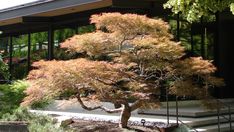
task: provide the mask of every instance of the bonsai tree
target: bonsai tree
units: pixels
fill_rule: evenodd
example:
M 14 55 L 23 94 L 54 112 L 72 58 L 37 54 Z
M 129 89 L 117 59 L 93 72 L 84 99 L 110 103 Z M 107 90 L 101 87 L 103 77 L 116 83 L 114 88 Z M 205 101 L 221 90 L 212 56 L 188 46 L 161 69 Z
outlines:
M 151 19 L 141 15 L 131 14 L 109 13 L 104 13 L 97 15 L 93 15 L 90 20 L 96 27 L 96 32 L 73 36 L 62 43 L 61 47 L 66 49 L 70 52 L 79 53 L 80 58 L 64 61 L 53 60 L 51 61 L 40 61 L 33 64 L 34 69 L 29 74 L 27 78 L 31 85 L 26 92 L 28 96 L 24 100 L 23 105 L 28 105 L 42 100 L 56 97 L 68 90 L 72 90 L 75 94 L 71 96 L 76 98 L 83 109 L 90 110 L 100 109 L 110 113 L 121 112 L 119 127 L 127 127 L 128 120 L 131 116 L 131 112 L 141 107 L 148 108 L 154 108 L 159 106 L 160 89 L 168 88 L 171 94 L 182 96 L 193 96 L 203 100 L 211 99 L 208 90 L 211 86 L 222 85 L 222 80 L 212 76 L 216 69 L 211 62 L 200 58 L 186 58 L 184 49 L 179 42 L 173 42 L 173 37 L 170 33 L 168 24 L 160 19 Z M 118 104 L 121 106 L 114 109 L 109 109 L 101 105 L 97 105 L 96 101 L 103 102 L 110 102 L 114 104 Z M 89 100 L 87 105 L 84 99 Z M 94 100 L 95 104 L 90 103 Z

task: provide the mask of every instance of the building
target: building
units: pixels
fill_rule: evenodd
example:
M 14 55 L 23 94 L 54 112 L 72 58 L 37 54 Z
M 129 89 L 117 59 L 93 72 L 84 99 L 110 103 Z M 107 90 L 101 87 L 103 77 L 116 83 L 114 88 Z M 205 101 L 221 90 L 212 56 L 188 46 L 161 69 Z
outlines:
M 156 16 L 168 20 L 173 20 L 177 25 L 175 30 L 176 40 L 180 40 L 183 35 L 184 30 L 181 24 L 186 22 L 181 19 L 179 15 L 172 16 L 169 10 L 164 10 L 162 4 L 166 1 L 162 0 L 134 0 L 134 3 L 130 0 L 38 0 L 38 1 L 6 9 L 0 10 L 0 38 L 4 38 L 1 42 L 1 47 L 4 47 L 7 52 L 8 50 L 8 60 L 11 73 L 14 72 L 13 65 L 17 61 L 23 62 L 23 60 L 28 67 L 24 70 L 29 70 L 32 58 L 31 34 L 38 32 L 47 32 L 48 37 L 47 42 L 43 44 L 45 47 L 46 52 L 44 57 L 50 60 L 54 58 L 55 54 L 54 32 L 59 29 L 68 28 L 76 29 L 79 27 L 89 24 L 89 19 L 90 15 L 103 12 L 116 12 L 129 13 L 146 14 L 150 17 Z M 204 58 L 213 59 L 219 70 L 218 76 L 219 75 L 224 78 L 227 85 L 224 88 L 215 90 L 214 93 L 218 98 L 229 97 L 234 97 L 231 92 L 231 91 L 234 86 L 234 58 L 232 53 L 234 38 L 232 34 L 234 30 L 234 16 L 228 12 L 224 12 L 216 14 L 216 21 L 212 22 L 208 22 L 194 23 L 188 28 L 190 33 L 187 40 L 190 45 L 189 49 L 192 56 L 198 54 L 203 56 Z M 13 46 L 13 39 L 23 34 L 28 35 L 28 40 L 25 48 L 24 49 L 27 53 L 26 58 L 21 58 L 22 60 L 13 57 L 13 53 L 15 49 Z M 209 42 L 206 38 L 207 34 L 211 36 Z M 212 57 L 210 58 L 208 54 L 211 54 Z M 198 51 L 201 53 L 194 53 Z

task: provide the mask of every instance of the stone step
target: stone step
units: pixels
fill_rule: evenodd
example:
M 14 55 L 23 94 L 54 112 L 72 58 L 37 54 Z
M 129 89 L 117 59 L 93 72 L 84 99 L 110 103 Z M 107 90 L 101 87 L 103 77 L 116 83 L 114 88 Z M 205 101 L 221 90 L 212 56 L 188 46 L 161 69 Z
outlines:
M 187 120 L 192 120 L 190 121 L 192 122 L 187 122 L 186 124 L 194 128 L 195 127 L 200 127 L 212 125 L 217 125 L 218 123 L 218 121 L 217 116 L 211 116 L 213 117 L 209 117 L 195 118 L 197 119 L 191 118 L 190 119 L 188 118 Z M 230 122 L 226 119 L 222 117 L 220 117 L 220 123 L 227 123 Z M 231 118 L 232 122 L 234 122 L 234 115 L 232 115 Z M 229 115 L 225 115 L 226 118 L 229 118 Z M 186 118 L 183 118 L 183 120 L 186 120 L 187 119 Z
M 188 101 L 178 101 L 178 116 L 181 117 L 195 117 L 195 118 L 199 117 L 216 116 L 217 114 L 217 109 L 211 110 L 209 110 L 201 106 L 201 102 L 198 100 L 190 100 Z M 138 112 L 140 114 L 159 115 L 167 115 L 167 106 L 166 108 L 167 102 L 162 102 L 162 107 L 159 109 L 139 109 Z M 228 106 L 230 106 L 230 112 L 233 113 L 234 113 L 234 99 L 221 99 L 219 100 Z M 174 101 L 170 101 L 172 102 L 168 102 L 169 106 L 169 115 L 172 116 L 176 116 L 176 102 Z M 224 107 L 220 109 L 220 114 L 225 114 L 229 113 L 228 107 Z
M 194 128 L 199 132 L 219 132 L 218 127 L 218 126 L 219 125 L 215 124 L 213 125 L 212 125 L 200 127 Z M 221 124 L 220 125 L 220 132 L 230 132 L 234 132 L 234 123 L 232 123 L 232 130 L 230 131 L 230 124 L 228 123 L 223 123 Z M 191 130 L 191 132 L 194 132 L 194 130 Z
M 212 116 L 216 116 L 217 114 L 217 109 L 212 110 L 208 110 L 205 108 L 201 106 L 201 102 L 198 100 L 191 100 L 187 101 L 178 101 L 178 116 L 183 117 L 195 117 L 193 118 Z M 166 109 L 167 102 L 162 102 L 162 107 L 159 109 L 139 109 L 138 112 L 140 114 L 159 115 L 161 115 L 166 116 L 167 114 L 167 107 Z M 221 99 L 218 101 L 222 102 L 227 105 L 231 107 L 230 108 L 231 113 L 234 113 L 234 99 Z M 176 102 L 174 101 L 168 102 L 169 104 L 169 115 L 172 116 L 176 116 Z M 223 107 L 225 108 L 220 109 L 220 114 L 226 114 L 230 111 L 228 111 L 228 107 Z
M 217 114 L 217 110 L 206 110 L 202 108 L 198 107 L 185 107 L 183 108 L 179 108 L 178 111 L 178 116 L 181 117 L 192 117 L 196 118 L 201 117 L 216 116 Z M 147 109 L 140 109 L 138 110 L 138 114 L 142 114 L 155 115 L 162 115 L 166 116 L 167 114 L 167 110 L 166 108 L 162 108 L 157 110 Z M 172 116 L 176 116 L 176 109 L 174 108 L 170 108 L 169 111 L 169 115 Z M 228 114 L 228 109 L 221 109 L 220 112 L 220 114 Z M 234 108 L 231 108 L 231 113 L 234 114 Z
M 218 128 L 217 122 L 217 114 L 216 110 L 212 111 L 207 110 L 200 106 L 199 101 L 180 101 L 179 104 L 179 119 L 190 126 L 198 129 L 201 131 L 206 131 L 204 130 L 210 131 L 210 132 L 216 128 Z M 71 116 L 74 117 L 79 116 L 77 117 L 92 118 L 99 118 L 103 120 L 119 120 L 119 114 L 108 114 L 100 110 L 90 111 L 83 110 L 77 102 L 61 101 L 57 100 L 46 109 L 49 111 L 53 111 L 53 112 L 49 114 L 55 113 L 62 113 L 61 115 Z M 165 106 L 165 102 L 162 103 L 162 107 L 161 109 L 151 110 L 146 110 L 140 109 L 132 113 L 132 118 L 130 119 L 134 121 L 136 120 L 145 119 L 146 121 L 155 122 L 167 122 L 166 110 Z M 170 122 L 168 123 L 176 123 L 176 117 L 175 102 L 170 102 Z M 232 117 L 232 121 L 234 121 L 234 106 L 233 99 L 230 99 L 226 100 L 221 100 L 227 104 L 233 106 L 231 107 Z M 220 122 L 222 122 L 223 130 L 227 130 L 226 129 L 227 120 L 220 118 Z M 228 109 L 221 109 L 220 113 L 221 113 L 228 118 Z M 104 102 L 104 106 L 108 107 L 109 108 L 113 108 L 114 106 L 110 103 Z
M 182 101 L 183 100 L 179 101 L 178 102 L 178 106 L 181 107 L 193 107 L 195 106 L 200 107 L 201 105 L 201 101 L 199 100 L 186 100 Z M 234 104 L 234 100 L 233 98 L 229 98 L 227 99 L 218 99 L 219 101 L 225 104 L 228 104 L 233 106 Z M 176 102 L 174 101 L 169 101 L 169 107 L 174 107 L 176 106 Z M 162 107 L 166 107 L 167 103 L 168 102 L 161 102 Z

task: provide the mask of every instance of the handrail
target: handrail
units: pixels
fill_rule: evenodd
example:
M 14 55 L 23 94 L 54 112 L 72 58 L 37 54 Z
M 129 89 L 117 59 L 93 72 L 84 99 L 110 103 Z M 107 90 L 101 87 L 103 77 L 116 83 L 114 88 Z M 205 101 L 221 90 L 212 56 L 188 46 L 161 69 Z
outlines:
M 178 126 L 178 122 L 179 122 L 184 125 L 193 130 L 196 132 L 197 132 L 199 131 L 189 125 L 180 120 L 178 116 L 179 116 L 178 112 L 179 114 L 178 107 L 178 96 L 176 96 L 176 122 Z
M 218 99 L 215 99 L 219 102 L 217 103 L 221 103 L 223 106 L 227 107 L 229 107 L 231 106 L 223 102 Z
M 231 132 L 232 130 L 232 123 L 231 110 L 231 106 L 223 102 L 218 99 L 216 99 L 217 103 L 217 112 L 218 126 L 218 131 L 220 132 L 220 117 L 224 117 L 222 118 L 226 120 L 229 122 L 229 128 Z M 229 118 L 225 117 L 227 116 L 221 115 L 220 110 L 220 106 L 219 108 L 220 104 L 223 104 L 221 105 L 228 108 L 228 112 Z
M 195 132 L 199 132 L 199 131 L 192 127 L 182 121 L 178 119 L 178 121 L 182 124 L 195 131 Z

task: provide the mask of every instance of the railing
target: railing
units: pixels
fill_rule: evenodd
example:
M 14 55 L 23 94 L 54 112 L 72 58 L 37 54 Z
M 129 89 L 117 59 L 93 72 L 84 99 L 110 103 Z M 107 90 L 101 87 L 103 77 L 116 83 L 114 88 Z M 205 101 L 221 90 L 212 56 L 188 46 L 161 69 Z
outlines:
M 189 125 L 185 123 L 179 119 L 179 111 L 178 107 L 179 109 L 178 104 L 178 96 L 176 96 L 175 100 L 176 98 L 176 123 L 178 127 L 179 125 L 179 121 L 181 125 L 182 124 L 189 128 L 190 129 L 196 132 L 197 132 L 199 131 Z M 169 125 L 169 98 L 168 100 L 169 91 L 167 87 L 166 90 L 166 98 L 167 104 L 166 102 L 167 114 L 167 122 Z
M 220 126 L 221 122 L 220 121 L 220 117 L 221 117 L 229 122 L 229 128 L 230 132 L 232 131 L 232 119 L 231 114 L 232 114 L 231 110 L 231 106 L 223 102 L 218 99 L 217 100 L 217 112 L 218 126 L 218 132 L 222 131 L 220 130 Z M 228 108 L 228 118 L 220 112 L 220 110 L 221 106 L 225 108 Z
M 200 132 L 194 128 L 193 128 L 187 124 L 182 121 L 178 119 L 179 122 L 187 127 L 192 130 L 194 130 L 194 132 Z
M 184 125 L 191 129 L 191 130 L 195 130 L 193 131 L 197 132 L 199 131 L 189 125 L 180 120 L 179 119 L 179 113 L 178 115 L 179 111 L 178 107 L 179 109 L 178 104 L 178 96 L 176 96 L 176 121 L 178 126 L 179 124 L 179 122 Z
M 221 117 L 227 121 L 228 121 L 229 125 L 229 131 L 231 132 L 233 130 L 232 127 L 232 118 L 231 116 L 232 114 L 231 110 L 231 106 L 223 102 L 218 99 L 216 99 L 217 101 L 217 115 L 218 123 L 217 121 L 218 125 L 218 132 L 220 132 L 221 131 L 220 126 L 221 123 L 220 119 Z M 195 130 L 193 131 L 198 132 L 198 130 L 196 130 L 196 129 L 192 127 L 180 120 L 179 121 L 178 112 L 179 114 L 178 107 L 178 98 L 176 95 L 176 122 L 178 127 L 179 123 L 179 122 L 184 125 L 191 129 L 191 130 Z M 169 93 L 168 94 L 168 89 L 166 89 L 166 100 L 167 104 L 166 102 L 167 114 L 166 113 L 167 117 L 167 122 L 169 125 L 169 101 L 168 97 Z M 220 113 L 220 110 L 221 106 L 228 109 L 228 117 L 227 117 L 222 113 Z

